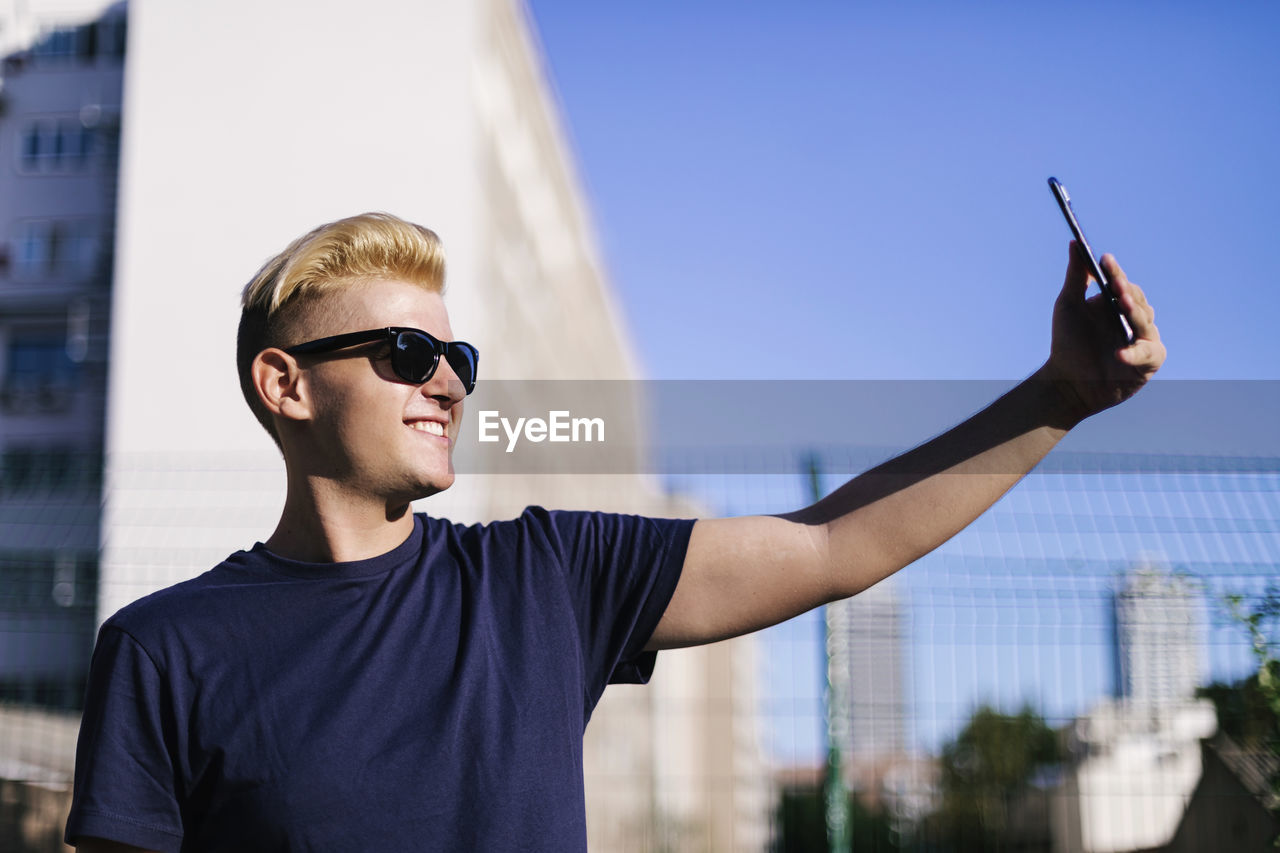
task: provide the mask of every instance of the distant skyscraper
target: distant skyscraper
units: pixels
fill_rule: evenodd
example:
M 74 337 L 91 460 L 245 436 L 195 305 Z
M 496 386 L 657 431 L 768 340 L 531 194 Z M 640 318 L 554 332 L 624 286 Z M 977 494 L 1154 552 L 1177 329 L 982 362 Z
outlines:
M 1192 699 L 1200 682 L 1200 651 L 1202 631 L 1197 590 L 1192 579 L 1145 567 L 1129 574 L 1126 585 L 1115 593 L 1115 611 L 1119 693 L 1136 706 L 1164 707 Z
M 908 639 L 906 622 L 894 583 L 886 580 L 852 598 L 829 606 L 840 609 L 839 619 L 847 645 L 833 650 L 847 661 L 848 681 L 845 694 L 848 705 L 848 722 L 839 732 L 844 742 L 840 744 L 846 760 L 855 762 L 901 754 L 906 748 L 906 704 L 904 688 L 904 653 Z

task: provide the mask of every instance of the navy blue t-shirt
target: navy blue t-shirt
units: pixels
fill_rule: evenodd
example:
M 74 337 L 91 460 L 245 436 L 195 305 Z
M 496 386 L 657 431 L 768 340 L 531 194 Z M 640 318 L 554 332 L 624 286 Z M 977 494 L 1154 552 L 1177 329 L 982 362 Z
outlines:
M 104 624 L 95 649 L 77 755 L 74 798 L 65 836 L 99 836 L 161 851 L 585 850 L 586 839 L 582 768 L 583 729 L 607 682 L 646 682 L 655 656 L 643 651 L 677 584 L 693 522 L 531 508 L 516 520 L 469 527 L 419 515 L 410 539 L 386 555 L 353 563 L 315 564 L 286 560 L 259 546 L 233 555 L 211 571 L 127 606 Z

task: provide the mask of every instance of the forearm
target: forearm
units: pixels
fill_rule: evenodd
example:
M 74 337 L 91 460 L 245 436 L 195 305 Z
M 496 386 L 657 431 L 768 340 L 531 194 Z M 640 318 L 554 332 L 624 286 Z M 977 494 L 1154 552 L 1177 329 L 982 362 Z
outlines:
M 1066 278 L 1055 306 L 1049 361 L 1037 373 L 953 430 L 858 477 L 812 507 L 778 518 L 709 519 L 695 523 L 678 587 L 647 647 L 654 649 L 720 640 L 782 621 L 822 603 L 855 594 L 928 553 L 976 519 L 1040 461 L 1081 418 L 1131 398 L 1164 362 L 1166 352 L 1154 323 L 1154 310 L 1109 255 L 1101 262 L 1136 333 L 1135 343 L 1115 350 L 1113 308 L 1102 299 L 1085 299 L 1089 276 L 1073 243 Z
M 977 518 L 1037 464 L 1081 417 L 1043 370 L 1024 381 L 977 414 L 942 435 L 857 477 L 817 503 L 786 518 L 823 528 L 824 560 L 829 570 L 831 599 L 854 595 L 939 546 Z

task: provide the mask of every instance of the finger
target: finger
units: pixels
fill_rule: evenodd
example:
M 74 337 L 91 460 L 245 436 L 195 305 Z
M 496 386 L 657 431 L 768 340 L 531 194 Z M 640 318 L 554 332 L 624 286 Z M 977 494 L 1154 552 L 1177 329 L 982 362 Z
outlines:
M 1149 320 L 1145 314 L 1131 313 L 1129 317 L 1131 327 L 1134 333 L 1135 342 L 1144 340 L 1159 344 L 1161 340 L 1159 330 L 1155 323 Z
M 1157 371 L 1164 362 L 1166 355 L 1166 350 L 1164 346 L 1158 339 L 1153 340 L 1140 338 L 1133 344 L 1117 350 L 1115 354 L 1117 361 L 1128 366 L 1143 375 L 1148 375 Z
M 1116 352 L 1116 359 L 1120 362 L 1131 367 L 1136 367 L 1142 364 L 1152 356 L 1152 344 L 1146 340 L 1138 337 L 1133 344 L 1119 348 Z
M 1132 312 L 1128 314 L 1134 334 L 1135 343 L 1129 346 L 1134 347 L 1139 341 L 1147 341 L 1156 346 L 1163 347 L 1161 335 L 1157 326 L 1150 318 L 1149 312 L 1143 311 L 1141 312 Z
M 1073 240 L 1069 245 L 1069 259 L 1062 291 L 1062 295 L 1075 301 L 1081 301 L 1087 289 L 1090 276 L 1087 263 L 1083 255 L 1084 249 L 1078 242 Z
M 1113 255 L 1105 253 L 1100 260 L 1100 264 L 1107 275 L 1118 302 L 1130 322 L 1136 337 L 1160 339 L 1154 321 L 1154 309 L 1147 301 L 1145 294 L 1139 286 L 1130 281 Z
M 1126 301 L 1131 304 L 1136 308 L 1140 308 L 1146 311 L 1153 310 L 1150 305 L 1143 290 L 1137 285 L 1132 282 L 1126 282 L 1124 296 Z
M 1129 284 L 1127 277 L 1118 262 L 1112 254 L 1108 253 L 1101 257 L 1099 263 L 1110 282 L 1114 285 L 1118 283 L 1122 288 Z
M 1107 278 L 1113 293 L 1119 302 L 1123 305 L 1135 285 L 1130 282 L 1114 256 L 1108 253 L 1101 257 L 1099 264 Z
M 1146 322 L 1154 324 L 1155 309 L 1147 300 L 1142 288 L 1128 281 L 1125 292 L 1119 296 L 1120 303 L 1127 315 L 1134 319 L 1140 319 L 1145 318 Z

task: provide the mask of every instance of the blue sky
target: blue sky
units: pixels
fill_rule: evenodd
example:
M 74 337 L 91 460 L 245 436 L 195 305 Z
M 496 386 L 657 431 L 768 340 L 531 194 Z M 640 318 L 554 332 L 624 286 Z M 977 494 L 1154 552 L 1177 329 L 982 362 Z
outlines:
M 1063 276 L 1069 234 L 1045 184 L 1051 174 L 1064 181 L 1094 248 L 1113 252 L 1152 300 L 1170 355 L 1160 379 L 1280 379 L 1280 269 L 1275 174 L 1280 144 L 1280 5 L 1272 3 L 769 3 L 528 0 L 576 151 L 606 259 L 645 369 L 652 378 L 759 379 L 774 393 L 789 379 L 1016 379 L 1033 371 L 1046 356 L 1050 310 Z M 816 687 L 816 647 L 812 671 L 784 685 L 806 734 L 790 736 L 789 756 L 817 755 L 819 734 L 808 720 Z M 803 657 L 818 628 L 809 616 L 770 638 Z M 735 509 L 747 510 L 767 501 L 744 487 Z M 779 486 L 765 494 L 794 501 L 793 487 Z M 947 725 L 936 722 L 926 741 L 945 735 Z
M 576 149 L 606 255 L 646 368 L 654 378 L 1018 378 L 1040 365 L 1046 349 L 1049 312 L 1062 278 L 1068 233 L 1044 183 L 1050 174 L 1064 180 L 1094 247 L 1117 254 L 1132 279 L 1147 288 L 1170 348 L 1166 378 L 1276 378 L 1280 348 L 1271 326 L 1280 309 L 1274 169 L 1280 145 L 1280 5 L 1143 4 L 588 2 L 581 0 L 530 0 Z

